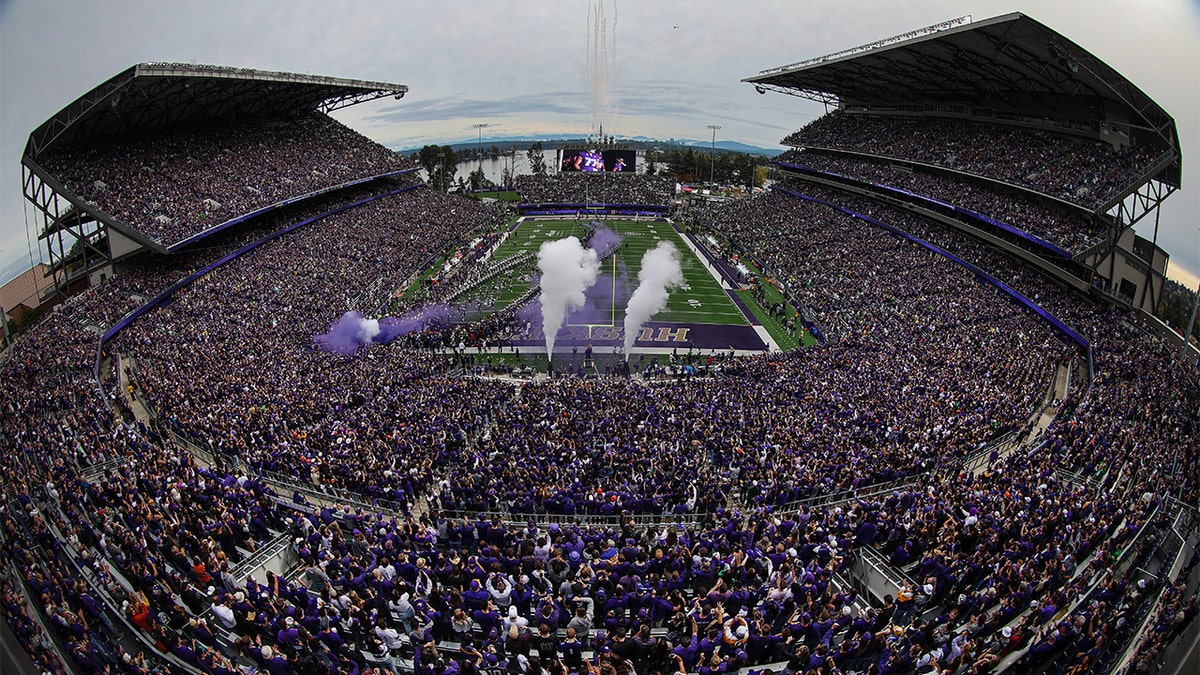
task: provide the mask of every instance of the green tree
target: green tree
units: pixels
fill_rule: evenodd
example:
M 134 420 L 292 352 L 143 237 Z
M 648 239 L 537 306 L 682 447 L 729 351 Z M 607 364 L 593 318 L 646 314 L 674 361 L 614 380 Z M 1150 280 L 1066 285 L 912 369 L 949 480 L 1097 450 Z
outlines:
M 441 189 L 448 190 L 454 183 L 459 162 L 459 156 L 450 145 L 443 145 L 441 148 L 441 173 L 442 171 Z
M 476 168 L 468 174 L 467 182 L 471 190 L 480 190 L 489 186 L 490 182 L 486 178 L 482 168 Z
M 454 184 L 460 157 L 450 146 L 426 145 L 420 149 L 415 157 L 420 166 L 426 171 L 428 185 L 434 189 L 445 191 L 449 190 Z
M 673 148 L 664 152 L 664 159 L 667 165 L 667 171 L 677 180 L 685 182 L 694 182 L 699 174 L 699 155 L 691 147 L 685 149 Z
M 715 158 L 713 174 L 715 181 L 721 184 L 728 184 L 733 182 L 736 169 L 736 158 L 734 153 L 724 152 L 718 151 Z
M 426 182 L 432 187 L 436 189 L 440 189 L 438 185 L 438 173 L 440 169 L 442 156 L 441 149 L 438 145 L 426 145 L 421 148 L 415 157 L 418 163 L 426 171 Z
M 536 176 L 545 176 L 547 172 L 546 162 L 543 153 L 543 145 L 541 141 L 536 141 L 530 147 L 527 152 L 527 158 L 530 168 L 531 173 Z
M 755 161 L 753 157 L 746 153 L 737 153 L 734 162 L 734 167 L 735 181 L 740 184 L 749 187 L 753 185 Z
M 645 154 L 646 165 L 645 168 L 645 174 L 651 176 L 655 175 L 657 171 L 656 156 L 656 152 L 652 149 L 648 149 Z
M 1167 279 L 1164 283 L 1156 313 L 1159 318 L 1181 334 L 1185 332 L 1191 316 L 1195 295 L 1194 291 L 1171 279 Z

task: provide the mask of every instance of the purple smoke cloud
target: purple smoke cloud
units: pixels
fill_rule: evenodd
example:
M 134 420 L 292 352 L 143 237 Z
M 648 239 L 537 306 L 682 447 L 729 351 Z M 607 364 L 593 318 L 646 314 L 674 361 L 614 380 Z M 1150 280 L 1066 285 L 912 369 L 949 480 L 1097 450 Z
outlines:
M 325 334 L 314 335 L 314 341 L 324 350 L 344 355 L 354 354 L 361 346 L 371 343 L 386 344 L 397 338 L 447 320 L 451 313 L 450 309 L 442 305 L 434 305 L 409 311 L 400 317 L 384 317 L 380 319 L 367 319 L 358 311 L 348 311 L 333 323 Z
M 447 322 L 451 315 L 451 309 L 443 305 L 432 305 L 409 311 L 400 317 L 385 317 L 379 320 L 380 332 L 374 339 L 375 342 L 385 344 L 397 338 L 425 328 L 428 326 Z
M 589 240 L 589 247 L 593 249 L 597 254 L 598 258 L 603 259 L 619 246 L 623 239 L 620 235 L 605 227 L 599 227 Z
M 347 311 L 331 325 L 327 333 L 314 336 L 314 341 L 324 350 L 344 355 L 353 354 L 361 345 L 371 341 L 380 332 L 379 321 L 372 319 L 365 319 L 361 313 L 356 311 Z
M 566 324 L 608 324 L 612 318 L 612 307 L 621 305 L 630 295 L 630 289 L 627 279 L 627 274 L 623 265 L 619 265 L 615 285 L 612 274 L 606 272 L 599 275 L 595 284 L 586 292 L 584 304 L 578 309 L 568 313 Z M 542 325 L 542 307 L 540 299 L 535 300 L 517 310 L 516 315 L 518 326 L 523 327 L 527 324 L 534 327 Z
M 619 265 L 615 276 L 610 272 L 605 272 L 600 275 L 594 285 L 587 291 L 585 303 L 578 309 L 569 313 L 565 323 L 571 324 L 610 324 L 614 319 L 613 307 L 617 308 L 618 321 L 621 306 L 631 293 L 626 270 L 624 265 Z
M 522 307 L 517 310 L 516 315 L 521 326 L 528 324 L 532 326 L 540 326 L 543 319 L 541 301 L 538 299 Z

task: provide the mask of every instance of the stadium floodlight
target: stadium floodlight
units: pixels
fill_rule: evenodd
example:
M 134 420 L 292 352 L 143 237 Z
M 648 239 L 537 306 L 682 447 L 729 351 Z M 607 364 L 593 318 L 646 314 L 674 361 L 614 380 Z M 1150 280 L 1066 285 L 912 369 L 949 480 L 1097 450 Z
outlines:
M 483 169 L 482 140 L 481 142 L 482 134 L 482 129 L 488 127 L 489 123 L 475 123 L 470 126 L 478 131 L 478 143 L 479 165 L 479 169 L 482 178 Z M 482 187 L 482 182 L 480 186 Z
M 715 145 L 715 137 L 716 131 L 722 128 L 720 125 L 713 125 L 711 124 L 706 127 L 712 131 L 712 143 L 710 155 L 710 184 L 714 182 Z

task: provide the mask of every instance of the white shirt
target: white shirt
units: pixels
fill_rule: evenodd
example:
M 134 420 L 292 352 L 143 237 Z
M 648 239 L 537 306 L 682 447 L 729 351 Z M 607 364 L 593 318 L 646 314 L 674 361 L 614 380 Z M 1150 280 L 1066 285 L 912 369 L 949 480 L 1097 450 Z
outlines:
M 389 651 L 401 648 L 403 645 L 400 635 L 394 628 L 387 628 L 375 627 L 375 635 L 380 639 Z
M 228 605 L 220 604 L 213 604 L 212 609 L 214 614 L 223 626 L 227 628 L 234 628 L 236 625 L 235 613 Z

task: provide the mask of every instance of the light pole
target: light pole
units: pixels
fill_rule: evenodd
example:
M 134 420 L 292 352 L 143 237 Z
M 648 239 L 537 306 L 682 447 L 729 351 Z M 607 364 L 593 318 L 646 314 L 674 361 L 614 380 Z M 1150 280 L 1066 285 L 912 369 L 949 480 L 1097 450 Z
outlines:
M 482 142 L 482 129 L 489 127 L 488 123 L 475 123 L 470 126 L 478 131 L 478 151 L 479 161 L 480 183 L 478 187 L 482 187 L 483 167 Z
M 722 128 L 720 125 L 711 125 L 711 124 L 706 127 L 712 131 L 712 143 L 710 155 L 710 184 L 714 183 L 715 143 L 715 137 L 716 131 Z

